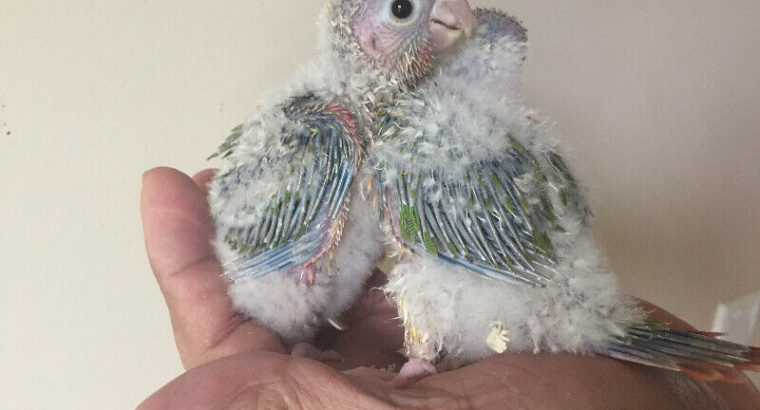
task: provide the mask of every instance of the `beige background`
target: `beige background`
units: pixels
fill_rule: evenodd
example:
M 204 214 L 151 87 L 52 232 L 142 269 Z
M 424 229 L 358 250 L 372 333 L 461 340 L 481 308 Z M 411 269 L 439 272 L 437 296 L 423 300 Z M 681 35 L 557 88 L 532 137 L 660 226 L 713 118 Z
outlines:
M 0 0 L 0 313 L 0 408 L 129 408 L 180 372 L 165 308 L 144 256 L 138 207 L 140 176 L 144 169 L 163 164 L 190 172 L 209 166 L 204 160 L 230 128 L 247 117 L 264 89 L 283 80 L 303 60 L 314 54 L 315 30 L 312 23 L 323 0 L 56 1 Z M 690 0 L 615 2 L 601 0 L 545 1 L 473 1 L 474 6 L 497 5 L 522 18 L 529 29 L 532 49 L 525 70 L 526 101 L 556 119 L 558 132 L 575 150 L 577 172 L 593 187 L 598 237 L 628 291 L 660 304 L 700 326 L 709 328 L 716 303 L 760 288 L 760 24 L 760 2 L 753 0 L 723 2 Z

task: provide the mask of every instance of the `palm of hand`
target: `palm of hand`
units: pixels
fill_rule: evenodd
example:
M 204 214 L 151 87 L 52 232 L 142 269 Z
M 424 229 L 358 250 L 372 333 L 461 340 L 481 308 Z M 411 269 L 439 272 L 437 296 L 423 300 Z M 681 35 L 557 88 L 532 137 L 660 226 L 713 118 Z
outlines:
M 145 173 L 142 197 L 142 210 L 146 246 L 151 264 L 168 306 L 181 359 L 188 371 L 146 400 L 140 408 L 282 408 L 309 407 L 324 408 L 443 407 L 537 408 L 714 408 L 722 403 L 737 408 L 753 408 L 759 397 L 750 384 L 703 383 L 694 381 L 683 375 L 624 363 L 601 357 L 585 357 L 567 354 L 516 354 L 495 356 L 463 368 L 429 377 L 405 390 L 396 390 L 391 382 L 395 374 L 384 369 L 390 366 L 399 367 L 405 358 L 397 353 L 402 344 L 403 332 L 396 318 L 396 310 L 377 287 L 382 285 L 383 275 L 379 272 L 374 275 L 361 298 L 343 319 L 348 328 L 341 332 L 325 328 L 314 343 L 321 349 L 338 351 L 345 358 L 344 362 L 332 366 L 301 357 L 290 356 L 278 337 L 267 329 L 245 320 L 235 313 L 226 294 L 226 286 L 219 277 L 222 271 L 210 246 L 213 229 L 207 208 L 205 186 L 214 173 L 207 170 L 191 178 L 175 170 L 160 168 Z M 679 320 L 659 310 L 658 317 L 678 326 Z

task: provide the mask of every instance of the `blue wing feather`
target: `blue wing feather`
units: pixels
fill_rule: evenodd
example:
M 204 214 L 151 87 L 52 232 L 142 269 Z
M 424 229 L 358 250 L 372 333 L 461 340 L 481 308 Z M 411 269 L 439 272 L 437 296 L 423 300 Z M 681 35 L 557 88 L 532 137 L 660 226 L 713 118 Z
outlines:
M 509 148 L 504 153 L 495 153 L 491 159 L 480 161 L 466 167 L 464 177 L 450 177 L 444 164 L 436 164 L 435 169 L 421 169 L 417 166 L 403 167 L 388 174 L 389 164 L 378 161 L 376 165 L 381 195 L 377 196 L 387 211 L 396 213 L 397 229 L 404 245 L 418 252 L 426 252 L 446 263 L 462 266 L 474 273 L 490 278 L 538 286 L 543 286 L 551 282 L 551 268 L 556 265 L 547 230 L 560 229 L 550 194 L 544 191 L 526 192 L 517 181 L 529 174 L 538 180 L 550 183 L 566 196 L 565 206 L 574 206 L 585 202 L 577 199 L 579 189 L 562 158 L 556 152 L 546 152 L 541 160 L 508 134 L 501 137 L 509 139 Z M 396 102 L 389 104 L 389 108 L 381 111 L 376 141 L 380 147 L 385 140 L 395 140 L 403 129 L 409 134 L 410 122 L 403 119 L 404 108 L 426 106 L 412 101 L 400 109 Z M 420 149 L 422 132 L 416 141 L 395 141 L 393 145 L 412 158 L 425 155 Z M 424 96 L 414 94 L 411 99 L 424 100 Z M 437 132 L 448 132 L 443 128 Z
M 232 280 L 260 277 L 307 263 L 319 255 L 325 249 L 331 227 L 340 217 L 340 211 L 345 208 L 361 157 L 361 148 L 342 119 L 335 115 L 333 102 L 310 94 L 293 100 L 282 108 L 282 114 L 300 127 L 292 127 L 300 132 L 271 136 L 279 141 L 278 149 L 264 151 L 258 160 L 249 160 L 234 167 L 224 175 L 218 176 L 221 186 L 239 183 L 241 178 L 247 178 L 248 186 L 256 183 L 256 179 L 262 172 L 239 170 L 243 167 L 265 167 L 275 163 L 282 168 L 282 185 L 271 198 L 263 198 L 269 203 L 256 221 L 245 226 L 229 226 L 224 233 L 226 241 L 239 256 L 225 263 L 226 276 Z M 236 137 L 230 137 L 220 149 L 220 155 L 229 156 L 231 150 L 238 146 L 244 128 L 236 128 Z M 231 190 L 220 189 L 220 195 L 232 195 Z M 270 158 L 270 151 L 277 152 L 278 158 Z

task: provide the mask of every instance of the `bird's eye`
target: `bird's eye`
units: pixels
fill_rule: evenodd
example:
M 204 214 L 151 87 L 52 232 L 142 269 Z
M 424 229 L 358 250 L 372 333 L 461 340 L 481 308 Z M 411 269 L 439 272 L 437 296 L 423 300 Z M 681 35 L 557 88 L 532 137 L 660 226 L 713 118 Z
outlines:
M 413 12 L 413 3 L 409 0 L 394 0 L 391 6 L 392 12 L 395 17 L 399 19 L 406 19 L 410 17 Z

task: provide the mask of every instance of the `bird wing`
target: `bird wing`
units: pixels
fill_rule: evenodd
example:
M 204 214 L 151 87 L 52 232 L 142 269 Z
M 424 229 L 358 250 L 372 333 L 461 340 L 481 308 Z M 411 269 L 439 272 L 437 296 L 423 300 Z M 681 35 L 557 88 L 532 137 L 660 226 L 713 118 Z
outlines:
M 217 232 L 238 256 L 225 264 L 225 271 L 229 279 L 254 278 L 315 261 L 335 247 L 341 236 L 349 199 L 349 190 L 363 158 L 363 152 L 353 115 L 342 106 L 322 96 L 308 94 L 293 99 L 279 108 L 273 115 L 244 126 L 238 127 L 219 149 L 217 155 L 227 158 L 234 164 L 216 178 L 211 191 L 212 211 L 216 217 Z
M 474 162 L 464 168 L 463 175 L 452 176 L 447 168 L 446 159 L 423 162 L 437 164 L 429 169 L 420 168 L 419 161 L 400 161 L 400 165 L 381 161 L 376 163 L 380 188 L 378 193 L 384 217 L 389 217 L 396 237 L 405 247 L 417 252 L 430 254 L 447 263 L 463 266 L 471 272 L 491 278 L 540 286 L 552 281 L 545 273 L 555 264 L 551 233 L 565 230 L 557 207 L 577 208 L 575 214 L 587 216 L 583 195 L 563 159 L 557 152 L 547 151 L 535 154 L 513 136 L 506 134 L 498 137 L 509 138 L 505 152 L 495 153 L 488 159 Z M 395 106 L 381 110 L 376 145 L 380 150 L 385 142 L 395 140 L 393 147 L 411 158 L 422 159 L 427 153 L 420 148 L 427 142 L 442 140 L 423 130 L 408 130 L 415 125 L 405 119 L 404 114 L 410 106 L 394 102 Z M 400 141 L 399 132 L 417 136 Z M 436 127 L 437 132 L 453 132 L 451 127 Z

